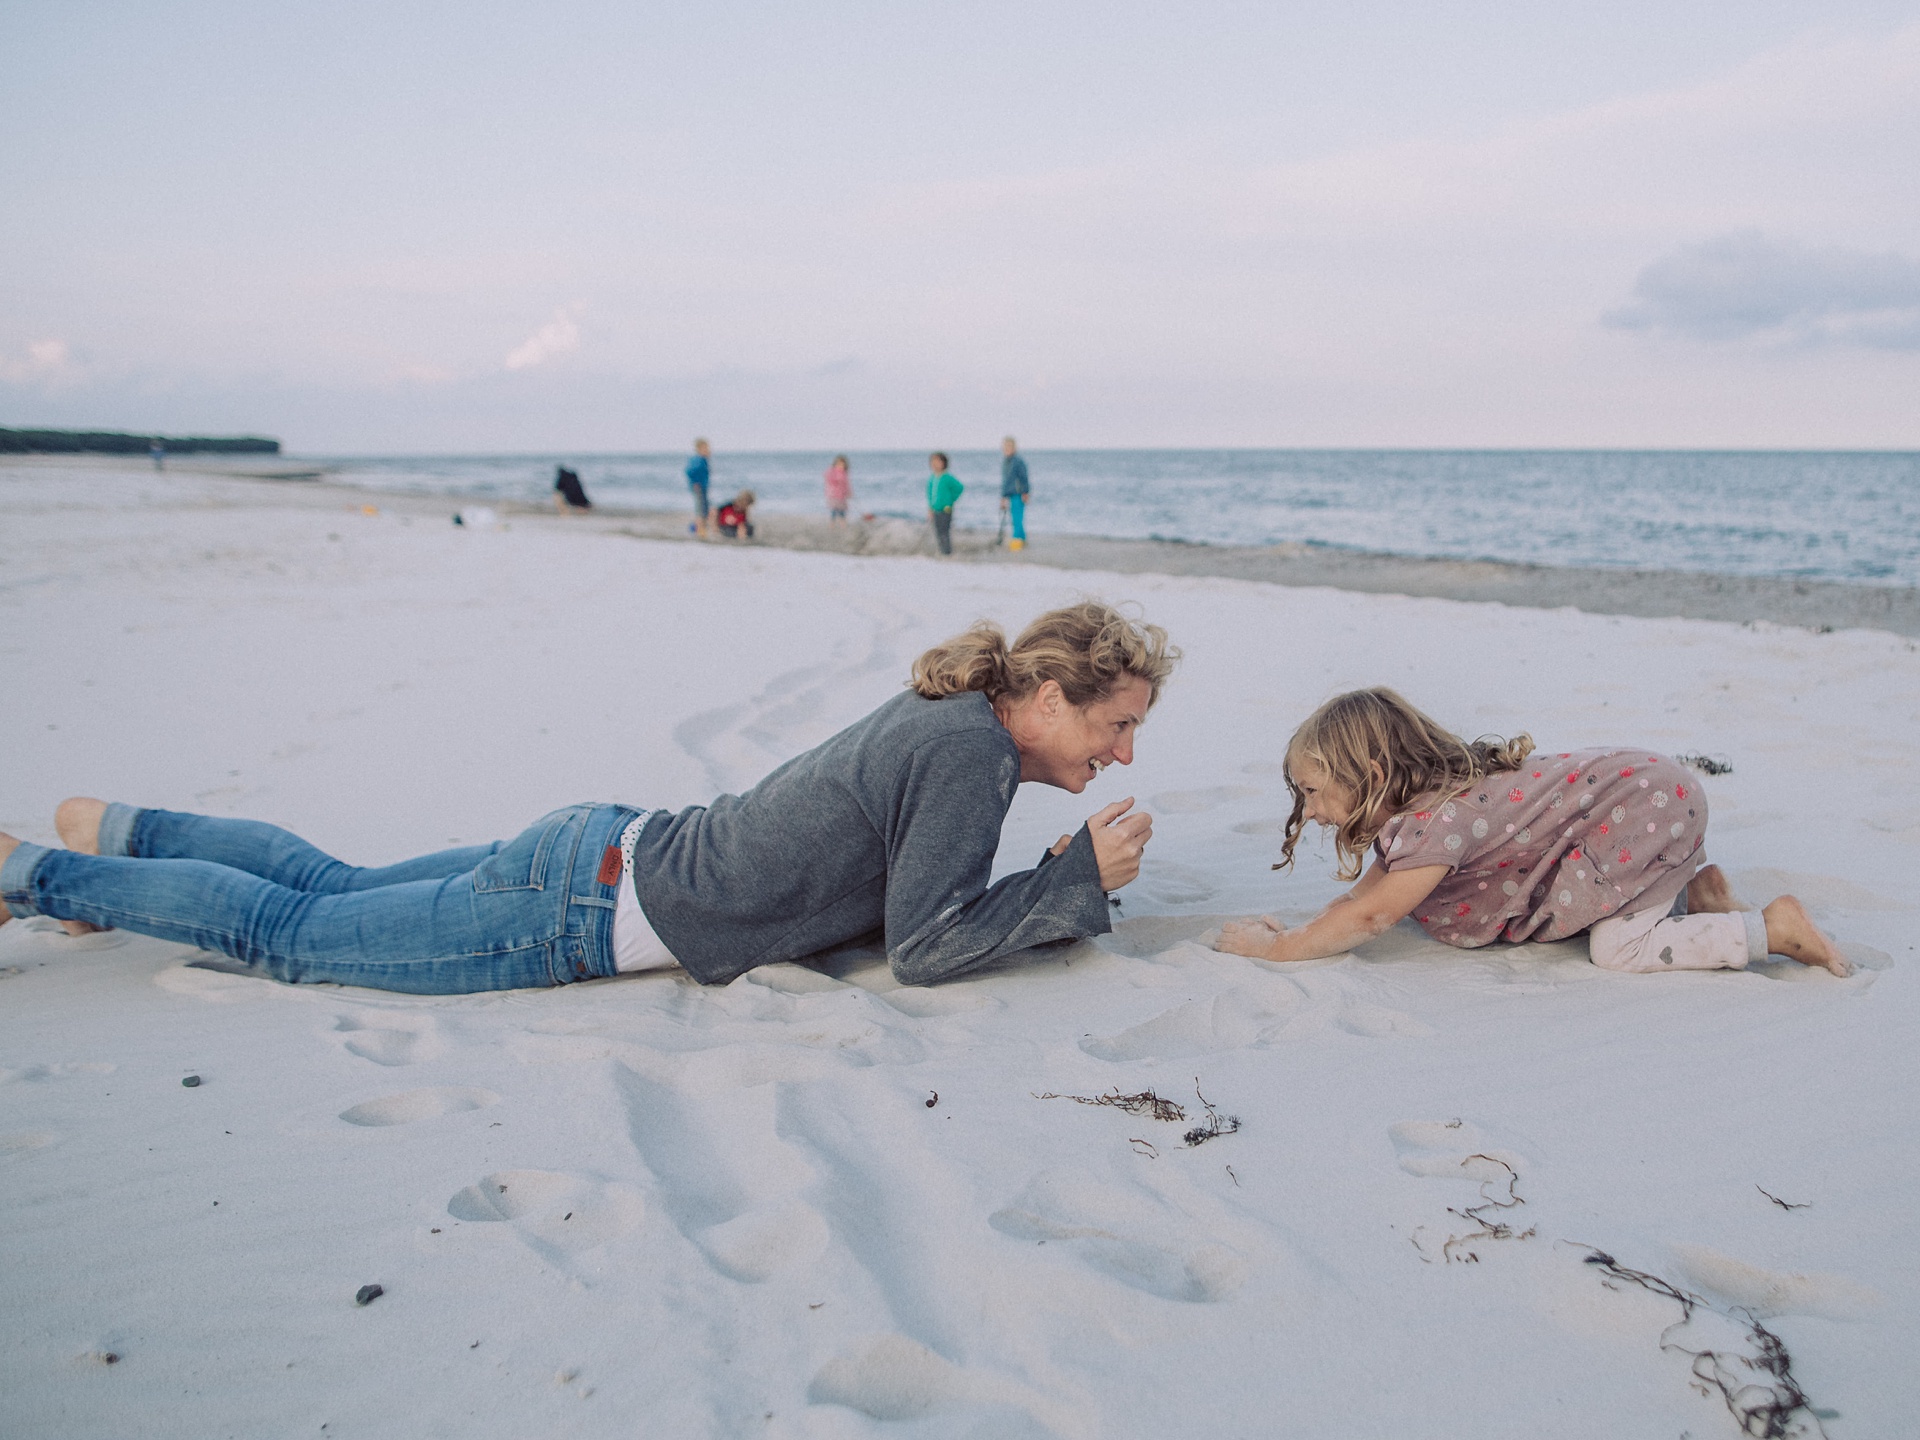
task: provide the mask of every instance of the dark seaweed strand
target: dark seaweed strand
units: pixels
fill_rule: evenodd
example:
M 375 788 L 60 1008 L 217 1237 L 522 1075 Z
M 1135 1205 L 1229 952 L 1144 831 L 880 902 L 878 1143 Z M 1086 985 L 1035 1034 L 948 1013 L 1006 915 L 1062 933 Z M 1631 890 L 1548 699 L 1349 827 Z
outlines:
M 1189 1129 L 1182 1138 L 1187 1147 L 1195 1147 L 1215 1138 L 1237 1132 L 1242 1127 L 1239 1116 L 1222 1116 L 1200 1090 L 1198 1078 L 1195 1077 L 1196 1094 L 1208 1117 L 1206 1123 Z
M 1184 1109 L 1176 1103 L 1160 1097 L 1151 1089 L 1131 1094 L 1121 1094 L 1116 1086 L 1112 1091 L 1093 1097 L 1048 1092 L 1034 1097 L 1044 1100 L 1064 1098 L 1080 1104 L 1118 1108 L 1129 1113 L 1146 1116 L 1164 1122 L 1178 1122 L 1187 1118 Z
M 1475 1154 L 1461 1160 L 1462 1166 L 1473 1160 L 1484 1160 L 1505 1170 L 1506 1196 L 1489 1194 L 1488 1186 L 1501 1183 L 1498 1178 L 1481 1181 L 1481 1204 L 1464 1208 L 1448 1207 L 1450 1213 L 1477 1226 L 1477 1230 L 1464 1235 L 1449 1237 L 1442 1247 L 1444 1263 L 1478 1263 L 1478 1254 L 1469 1250 L 1457 1257 L 1453 1247 L 1483 1240 L 1526 1240 L 1536 1236 L 1537 1227 L 1531 1226 L 1524 1231 L 1516 1231 L 1510 1223 L 1492 1218 L 1488 1212 L 1511 1209 L 1526 1204 L 1517 1191 L 1518 1172 L 1508 1163 L 1486 1154 Z
M 1794 1440 L 1810 1436 L 1828 1437 L 1822 1421 L 1791 1372 L 1791 1357 L 1782 1340 L 1741 1307 L 1718 1310 L 1699 1296 L 1682 1290 L 1660 1277 L 1624 1266 L 1608 1253 L 1580 1242 L 1571 1242 L 1588 1251 L 1583 1263 L 1600 1268 L 1610 1279 L 1632 1283 L 1679 1304 L 1683 1317 L 1661 1334 L 1660 1348 L 1691 1356 L 1691 1371 L 1704 1394 L 1716 1390 L 1745 1435 L 1757 1440 Z M 1752 1358 L 1710 1350 L 1694 1351 L 1667 1338 L 1690 1319 L 1696 1309 L 1715 1311 L 1745 1326 L 1758 1354 Z M 1743 1383 L 1742 1370 L 1764 1374 L 1768 1381 Z

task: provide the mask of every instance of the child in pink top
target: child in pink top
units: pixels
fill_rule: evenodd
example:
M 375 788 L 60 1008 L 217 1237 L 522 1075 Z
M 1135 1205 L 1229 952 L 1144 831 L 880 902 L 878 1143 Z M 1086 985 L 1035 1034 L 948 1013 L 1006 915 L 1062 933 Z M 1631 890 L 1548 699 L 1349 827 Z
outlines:
M 1338 696 L 1310 717 L 1289 743 L 1284 772 L 1294 799 L 1278 868 L 1289 866 L 1307 819 L 1334 829 L 1343 878 L 1360 882 L 1309 923 L 1290 932 L 1270 917 L 1226 925 L 1215 948 L 1274 961 L 1337 955 L 1411 915 L 1434 940 L 1469 949 L 1499 941 L 1558 940 L 1587 931 L 1594 963 L 1617 970 L 1737 968 L 1775 952 L 1844 977 L 1852 967 L 1792 896 L 1779 897 L 1758 914 L 1741 905 L 1719 867 L 1703 863 L 1708 804 L 1697 779 L 1680 763 L 1647 750 L 1602 748 L 1539 757 L 1529 736 L 1467 742 L 1447 731 L 1389 689 L 1370 689 Z M 1363 877 L 1360 864 L 1370 848 L 1376 858 Z
M 835 456 L 825 475 L 825 489 L 831 524 L 845 525 L 851 495 L 848 458 L 844 454 Z

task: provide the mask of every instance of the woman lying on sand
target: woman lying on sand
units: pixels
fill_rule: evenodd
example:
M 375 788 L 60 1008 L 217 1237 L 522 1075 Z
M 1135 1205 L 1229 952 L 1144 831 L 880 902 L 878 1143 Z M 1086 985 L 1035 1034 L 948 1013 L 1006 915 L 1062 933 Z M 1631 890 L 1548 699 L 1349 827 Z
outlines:
M 758 965 L 803 959 L 878 934 L 900 982 L 925 985 L 1045 942 L 1103 933 L 1110 928 L 1108 894 L 1135 879 L 1152 820 L 1120 800 L 1048 851 L 1038 868 L 987 884 L 1003 821 L 1019 782 L 1045 783 L 1079 794 L 1109 763 L 1131 763 L 1134 736 L 1178 658 L 1160 627 L 1134 623 L 1106 604 L 1087 602 L 1039 616 L 1009 649 L 999 627 L 983 622 L 916 660 L 910 689 L 815 749 L 787 762 L 746 793 L 675 813 L 592 803 L 553 812 L 511 841 L 451 850 L 378 869 L 351 868 L 274 826 L 68 799 L 55 817 L 64 851 L 0 836 L 0 893 L 11 916 L 51 915 L 73 931 L 114 927 L 221 952 L 282 981 L 340 983 L 419 993 L 455 993 L 551 985 L 678 963 L 702 983 L 723 983 Z
M 1781 896 L 1756 914 L 1740 903 L 1719 867 L 1702 863 L 1708 804 L 1697 780 L 1680 763 L 1642 749 L 1595 749 L 1535 759 L 1530 736 L 1464 742 L 1386 688 L 1338 695 L 1312 715 L 1289 741 L 1284 773 L 1294 799 L 1278 868 L 1289 867 L 1307 819 L 1334 830 L 1342 880 L 1356 878 L 1369 847 L 1377 856 L 1359 883 L 1306 924 L 1289 931 L 1271 917 L 1227 924 L 1215 948 L 1277 962 L 1339 955 L 1412 915 L 1432 938 L 1466 949 L 1504 941 L 1555 941 L 1589 930 L 1593 962 L 1622 971 L 1739 968 L 1776 952 L 1845 977 L 1852 967 L 1792 896 Z

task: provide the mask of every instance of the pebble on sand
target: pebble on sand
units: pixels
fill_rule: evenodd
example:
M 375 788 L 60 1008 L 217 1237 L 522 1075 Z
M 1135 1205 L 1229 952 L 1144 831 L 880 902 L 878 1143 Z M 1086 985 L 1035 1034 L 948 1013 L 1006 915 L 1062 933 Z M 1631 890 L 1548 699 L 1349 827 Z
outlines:
M 362 1307 L 367 1306 L 374 1300 L 384 1294 L 383 1286 L 376 1284 L 369 1284 L 360 1287 L 355 1296 L 355 1305 Z
M 185 1087 L 190 1088 L 199 1087 L 202 1083 L 202 1078 L 196 1074 L 185 1076 L 180 1083 Z

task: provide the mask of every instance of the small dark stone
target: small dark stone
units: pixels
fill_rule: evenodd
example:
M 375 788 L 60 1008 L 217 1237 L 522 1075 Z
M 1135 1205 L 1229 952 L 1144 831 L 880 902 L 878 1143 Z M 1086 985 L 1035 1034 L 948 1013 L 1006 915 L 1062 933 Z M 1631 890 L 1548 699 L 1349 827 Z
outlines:
M 377 1284 L 370 1284 L 362 1286 L 356 1293 L 355 1300 L 356 1306 L 364 1307 L 368 1305 L 374 1300 L 384 1294 L 383 1286 Z
M 926 1108 L 934 1108 L 938 1103 L 939 1098 L 937 1090 L 930 1093 L 930 1098 L 925 1103 Z
M 121 1358 L 116 1352 L 107 1351 L 102 1353 L 99 1358 L 105 1365 L 113 1365 L 118 1363 Z
M 202 1080 L 200 1076 L 198 1074 L 185 1076 L 180 1083 L 187 1088 L 194 1088 L 202 1085 Z

